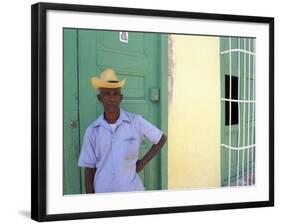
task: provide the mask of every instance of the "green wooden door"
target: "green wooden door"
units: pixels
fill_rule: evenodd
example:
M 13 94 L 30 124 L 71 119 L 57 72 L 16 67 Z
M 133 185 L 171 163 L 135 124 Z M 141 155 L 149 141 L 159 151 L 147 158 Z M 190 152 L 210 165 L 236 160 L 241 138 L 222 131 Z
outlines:
M 166 40 L 165 35 L 133 32 L 126 33 L 127 41 L 120 40 L 120 32 L 106 31 L 100 31 L 81 29 L 77 30 L 71 29 L 65 29 L 65 33 L 72 32 L 71 40 L 76 38 L 76 62 L 65 66 L 76 71 L 76 77 L 68 80 L 76 80 L 76 88 L 72 88 L 74 96 L 77 96 L 78 106 L 72 116 L 78 117 L 77 123 L 76 138 L 66 138 L 66 141 L 79 142 L 79 146 L 81 146 L 85 130 L 92 121 L 93 121 L 102 113 L 103 109 L 96 97 L 96 93 L 90 85 L 90 77 L 99 75 L 101 71 L 107 68 L 113 68 L 117 73 L 119 79 L 126 79 L 126 85 L 122 91 L 124 96 L 121 106 L 124 110 L 140 114 L 152 123 L 161 128 L 166 127 L 165 120 L 161 115 L 161 110 L 160 105 L 163 109 L 163 102 L 167 107 L 167 102 L 161 101 L 160 92 L 164 95 L 167 91 L 166 85 L 160 84 L 164 82 L 159 75 L 166 76 L 168 74 L 161 74 L 163 63 L 161 59 L 165 53 L 166 58 L 168 53 L 161 51 L 161 41 Z M 164 152 L 154 158 L 140 175 L 144 183 L 146 190 L 157 190 L 165 188 L 166 172 L 167 167 L 163 166 L 166 153 Z M 73 184 L 76 180 L 80 185 L 81 192 L 84 192 L 84 171 L 82 168 L 79 176 L 65 177 L 72 179 L 63 182 L 67 184 Z M 140 149 L 140 158 L 144 155 L 151 146 L 148 142 L 145 142 Z M 75 108 L 66 108 L 67 111 L 75 110 Z M 69 163 L 66 156 L 65 164 Z

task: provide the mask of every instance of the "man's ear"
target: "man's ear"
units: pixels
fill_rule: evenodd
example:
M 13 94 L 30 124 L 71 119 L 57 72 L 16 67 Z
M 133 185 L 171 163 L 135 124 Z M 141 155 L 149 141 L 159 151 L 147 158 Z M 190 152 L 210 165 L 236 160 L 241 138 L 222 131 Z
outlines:
M 97 98 L 100 102 L 101 100 L 101 98 L 99 97 L 101 97 L 99 93 L 97 94 Z
M 123 98 L 123 94 L 121 94 L 120 102 L 121 101 L 122 101 Z

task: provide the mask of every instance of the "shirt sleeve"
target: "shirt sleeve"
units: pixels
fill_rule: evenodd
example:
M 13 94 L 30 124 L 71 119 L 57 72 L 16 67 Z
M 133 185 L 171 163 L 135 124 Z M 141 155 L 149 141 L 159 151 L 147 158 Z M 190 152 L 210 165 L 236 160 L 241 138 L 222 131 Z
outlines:
M 95 146 L 93 137 L 94 137 L 92 132 L 91 129 L 87 129 L 85 133 L 83 142 L 82 146 L 78 163 L 78 166 L 83 167 L 95 168 L 96 166 L 96 162 L 97 160 L 95 152 Z
M 147 139 L 154 144 L 157 144 L 161 138 L 163 134 L 164 133 L 152 124 L 146 120 L 141 116 L 139 116 L 139 126 L 141 134 L 142 137 Z

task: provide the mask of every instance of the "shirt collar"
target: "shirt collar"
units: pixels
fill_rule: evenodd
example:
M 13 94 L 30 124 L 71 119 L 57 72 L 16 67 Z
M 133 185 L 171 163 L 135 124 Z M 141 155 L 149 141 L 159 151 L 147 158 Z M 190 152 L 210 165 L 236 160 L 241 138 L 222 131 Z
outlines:
M 123 121 L 128 122 L 130 122 L 130 120 L 127 114 L 120 108 L 120 113 L 119 117 L 116 122 L 116 126 L 117 126 L 123 122 Z M 94 121 L 93 127 L 97 127 L 101 125 L 106 126 L 108 126 L 108 124 L 104 117 L 104 113 L 102 113 L 95 122 Z

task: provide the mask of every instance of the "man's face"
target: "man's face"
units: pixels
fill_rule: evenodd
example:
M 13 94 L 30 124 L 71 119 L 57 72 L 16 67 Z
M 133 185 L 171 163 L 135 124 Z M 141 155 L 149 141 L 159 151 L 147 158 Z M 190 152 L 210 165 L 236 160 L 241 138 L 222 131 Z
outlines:
M 119 112 L 120 105 L 122 98 L 121 89 L 119 88 L 112 88 L 114 89 L 108 88 L 100 88 L 100 94 L 97 95 L 97 96 L 99 100 L 102 104 L 105 112 L 111 112 L 109 113 Z

